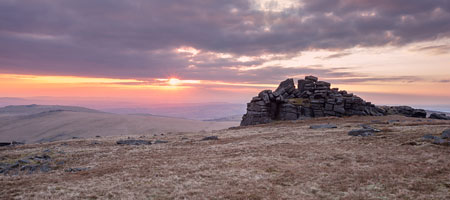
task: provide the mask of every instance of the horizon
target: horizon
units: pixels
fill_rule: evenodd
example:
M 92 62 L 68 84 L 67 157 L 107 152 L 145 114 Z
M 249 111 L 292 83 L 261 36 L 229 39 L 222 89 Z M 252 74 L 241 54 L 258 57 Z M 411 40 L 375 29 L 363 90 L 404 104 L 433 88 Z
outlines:
M 269 89 L 274 90 L 280 82 L 288 78 L 300 79 L 308 75 L 313 75 L 335 87 L 351 92 L 378 105 L 404 105 L 439 109 L 450 113 L 450 4 L 442 0 L 424 2 L 419 0 L 407 1 L 359 1 L 343 0 L 330 2 L 323 0 L 280 1 L 254 0 L 168 2 L 164 1 L 103 2 L 97 1 L 48 1 L 39 2 L 0 1 L 0 90 L 1 98 L 19 98 L 1 102 L 8 102 L 15 105 L 35 99 L 36 103 L 85 106 L 96 109 L 146 107 L 175 104 L 185 105 L 218 102 L 234 104 L 245 104 L 262 90 Z

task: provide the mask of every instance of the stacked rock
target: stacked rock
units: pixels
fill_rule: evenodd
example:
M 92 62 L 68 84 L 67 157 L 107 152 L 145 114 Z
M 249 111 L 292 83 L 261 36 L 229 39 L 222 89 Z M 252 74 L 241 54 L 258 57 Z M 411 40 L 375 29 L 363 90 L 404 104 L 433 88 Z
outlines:
M 269 123 L 274 120 L 294 120 L 302 118 L 333 116 L 341 116 L 364 115 L 379 116 L 384 115 L 384 110 L 379 108 L 374 105 L 351 93 L 347 93 L 345 90 L 341 91 L 337 88 L 332 88 L 330 83 L 323 81 L 319 81 L 317 77 L 311 76 L 306 76 L 304 80 L 299 80 L 297 89 L 293 79 L 288 79 L 280 83 L 279 87 L 275 91 L 267 90 L 262 91 L 247 104 L 247 113 L 242 117 L 241 126 Z

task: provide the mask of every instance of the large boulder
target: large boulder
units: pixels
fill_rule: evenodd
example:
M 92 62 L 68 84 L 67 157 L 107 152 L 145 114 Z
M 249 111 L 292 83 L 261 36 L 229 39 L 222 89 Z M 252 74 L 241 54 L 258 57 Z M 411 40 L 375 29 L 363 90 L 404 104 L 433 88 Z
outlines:
M 449 117 L 442 113 L 433 113 L 428 117 L 431 119 L 447 120 L 450 120 L 450 117 Z
M 381 109 L 384 114 L 391 115 L 402 115 L 407 117 L 426 118 L 427 113 L 426 112 L 425 110 L 421 109 L 416 109 L 409 106 L 380 106 L 382 107 L 378 107 L 378 109 Z

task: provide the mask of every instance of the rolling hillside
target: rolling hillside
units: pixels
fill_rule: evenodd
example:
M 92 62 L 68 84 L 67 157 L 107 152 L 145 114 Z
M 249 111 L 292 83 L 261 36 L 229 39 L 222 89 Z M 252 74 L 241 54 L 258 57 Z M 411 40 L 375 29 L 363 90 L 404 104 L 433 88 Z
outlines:
M 206 131 L 226 128 L 238 125 L 238 122 L 207 122 L 192 120 L 146 115 L 128 115 L 107 113 L 80 107 L 28 105 L 26 106 L 8 106 L 0 109 L 0 141 L 4 142 L 15 141 L 29 143 L 44 142 L 81 137 L 85 138 L 99 136 L 141 135 L 146 135 L 163 134 L 169 132 L 179 132 Z

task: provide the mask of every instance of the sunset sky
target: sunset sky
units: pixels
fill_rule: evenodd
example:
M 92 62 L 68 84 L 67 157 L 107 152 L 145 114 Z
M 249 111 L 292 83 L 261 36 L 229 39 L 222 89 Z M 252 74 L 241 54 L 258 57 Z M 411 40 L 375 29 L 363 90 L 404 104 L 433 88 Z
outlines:
M 275 89 L 279 82 L 290 77 L 297 79 L 309 75 L 315 75 L 337 87 L 353 92 L 377 104 L 450 105 L 450 0 L 285 0 L 180 0 L 176 1 L 160 0 L 137 0 L 129 1 L 109 0 L 38 0 L 34 1 L 0 0 L 0 97 L 53 97 L 63 103 L 69 99 L 125 101 L 143 104 L 214 102 L 245 103 L 262 89 Z

